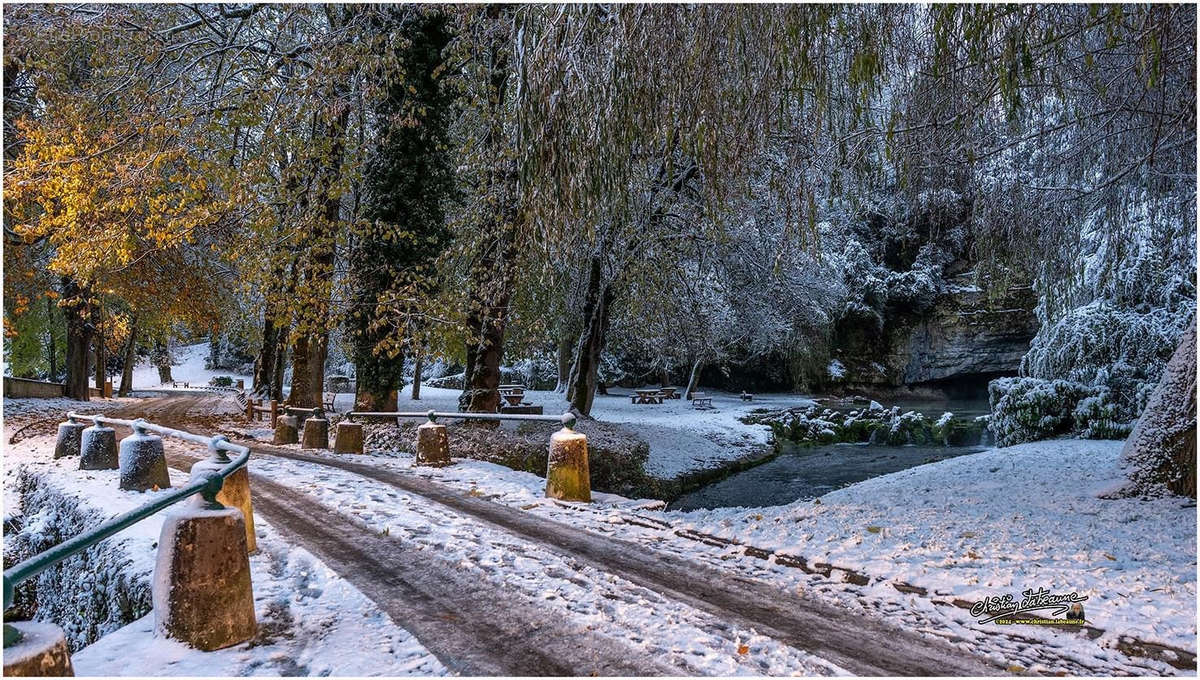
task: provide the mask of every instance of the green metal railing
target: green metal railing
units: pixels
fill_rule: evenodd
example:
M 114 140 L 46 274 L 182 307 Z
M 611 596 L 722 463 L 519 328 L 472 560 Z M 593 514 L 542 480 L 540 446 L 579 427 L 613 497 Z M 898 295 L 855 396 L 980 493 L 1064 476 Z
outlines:
M 465 412 L 438 412 L 431 410 L 424 412 L 390 412 L 350 411 L 345 414 L 346 419 L 352 420 L 356 417 L 369 418 L 426 418 L 431 422 L 435 422 L 439 418 L 453 419 L 503 421 L 508 420 L 517 421 L 557 422 L 569 429 L 574 429 L 577 419 L 575 414 L 568 412 L 558 415 L 514 414 L 473 413 Z
M 215 499 L 224 484 L 224 480 L 248 462 L 250 451 L 248 447 L 232 444 L 222 435 L 207 437 L 150 423 L 142 419 L 128 420 L 69 412 L 68 420 L 78 419 L 127 427 L 140 434 L 146 431 L 207 446 L 211 460 L 225 465 L 219 469 L 201 472 L 195 480 L 180 488 L 169 492 L 133 510 L 113 518 L 93 529 L 61 543 L 8 569 L 3 572 L 3 602 L 5 611 L 11 606 L 16 585 L 142 520 L 199 492 L 211 510 L 225 507 Z M 5 623 L 3 643 L 7 648 L 20 640 L 19 631 Z M 229 458 L 230 453 L 235 454 L 236 458 Z

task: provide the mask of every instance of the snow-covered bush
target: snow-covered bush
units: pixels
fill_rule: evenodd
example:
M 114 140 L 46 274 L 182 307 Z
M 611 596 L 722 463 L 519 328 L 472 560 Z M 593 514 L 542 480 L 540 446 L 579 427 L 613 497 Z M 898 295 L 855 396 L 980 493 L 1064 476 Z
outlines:
M 1117 420 L 1130 421 L 1137 417 L 1175 347 L 1185 319 L 1178 319 L 1162 309 L 1131 310 L 1121 308 L 1105 300 L 1098 300 L 1073 310 L 1039 331 L 1022 363 L 1022 374 L 1035 378 L 1060 379 L 1100 388 L 1108 393 L 1107 399 L 1115 410 L 1111 415 Z
M 1122 418 L 1121 411 L 1112 400 L 1111 393 L 1106 389 L 1101 389 L 1097 394 L 1083 398 L 1078 403 L 1072 413 L 1075 429 L 1081 437 L 1091 439 L 1123 439 L 1132 431 L 1133 421 Z
M 53 567 L 17 587 L 13 607 L 5 614 L 15 619 L 30 618 L 53 621 L 63 629 L 71 649 L 75 651 L 143 616 L 152 608 L 148 565 L 139 569 L 118 539 L 108 539 Z M 66 495 L 28 468 L 18 468 L 14 487 L 24 514 L 6 521 L 3 555 L 6 568 L 99 525 L 106 519 L 101 513 Z
M 1024 442 L 1039 440 L 1069 433 L 1075 426 L 1074 412 L 1080 401 L 1086 397 L 1095 396 L 1096 390 L 1083 384 L 1062 380 L 1051 381 L 1034 378 L 1002 378 L 992 381 L 988 386 L 991 415 L 989 426 L 997 446 L 1009 446 Z

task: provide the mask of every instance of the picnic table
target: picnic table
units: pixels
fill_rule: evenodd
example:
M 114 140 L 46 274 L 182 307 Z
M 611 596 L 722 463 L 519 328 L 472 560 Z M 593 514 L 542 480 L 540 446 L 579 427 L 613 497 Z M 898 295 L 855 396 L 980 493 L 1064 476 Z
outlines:
M 523 393 L 511 392 L 501 392 L 502 398 L 511 406 L 518 406 L 522 404 L 524 398 Z
M 662 392 L 656 389 L 638 389 L 631 395 L 631 403 L 636 404 L 662 404 L 664 396 Z
M 680 397 L 675 387 L 662 387 L 658 389 L 662 394 L 665 399 L 679 399 Z

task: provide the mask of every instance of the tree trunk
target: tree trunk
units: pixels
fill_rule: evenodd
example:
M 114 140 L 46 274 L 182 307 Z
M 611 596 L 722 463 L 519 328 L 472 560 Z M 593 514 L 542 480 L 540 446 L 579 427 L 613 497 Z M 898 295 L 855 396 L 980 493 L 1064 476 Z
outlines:
M 63 285 L 65 304 L 63 308 L 67 328 L 65 366 L 66 371 L 65 396 L 71 399 L 89 401 L 88 376 L 88 366 L 94 328 L 91 323 L 92 311 L 86 300 L 88 294 L 68 278 L 64 278 Z
M 218 370 L 221 360 L 220 345 L 220 339 L 215 330 L 210 334 L 209 349 L 209 358 L 208 362 L 210 370 Z
M 97 387 L 103 390 L 106 373 L 106 362 L 104 340 L 102 334 L 97 334 L 93 341 L 94 346 L 95 360 L 94 376 Z
M 262 343 L 253 378 L 253 391 L 265 394 L 271 387 L 276 368 L 276 364 L 279 360 L 279 343 L 278 332 L 271 314 L 271 307 L 269 303 L 264 311 L 264 318 L 262 334 Z
M 1150 495 L 1158 493 L 1164 488 L 1172 493 L 1196 498 L 1197 469 L 1196 465 L 1197 447 L 1196 429 L 1197 409 L 1196 394 L 1197 382 L 1196 323 L 1194 316 L 1168 364 L 1158 384 L 1124 446 L 1122 460 L 1130 481 L 1121 495 Z
M 414 370 L 413 383 L 411 397 L 414 400 L 420 400 L 420 393 L 423 364 L 423 356 L 419 354 L 414 358 Z
M 310 367 L 309 337 L 302 335 L 292 345 L 292 379 L 291 388 L 287 401 L 290 406 L 309 408 L 319 406 L 319 399 L 314 403 L 311 385 L 312 374 Z
M 130 333 L 124 354 L 124 359 L 120 386 L 118 392 L 118 396 L 128 396 L 132 390 L 133 370 L 136 359 L 137 325 L 137 316 L 134 315 L 131 322 Z
M 702 364 L 701 360 L 697 359 L 693 363 L 689 377 L 688 383 L 685 392 L 685 398 L 692 399 L 692 393 L 699 387 L 698 382 L 701 374 Z
M 609 309 L 613 296 L 611 286 L 601 281 L 603 273 L 603 262 L 600 255 L 592 256 L 587 293 L 583 307 L 584 327 L 577 345 L 568 386 L 567 397 L 571 407 L 581 414 L 590 415 L 597 384 L 597 376 L 601 355 L 604 348 L 609 321 Z
M 270 388 L 270 398 L 283 402 L 283 385 L 287 362 L 287 347 L 282 333 L 280 333 L 276 353 L 276 357 L 274 374 L 271 379 Z
M 664 388 L 670 386 L 670 379 L 669 372 L 665 366 L 660 369 L 660 387 Z
M 154 355 L 154 359 L 161 385 L 172 382 L 171 365 L 169 346 L 169 342 L 157 341 Z
M 555 393 L 561 393 L 567 390 L 571 365 L 571 355 L 572 341 L 570 337 L 567 333 L 563 332 L 559 339 L 557 350 L 557 380 L 555 388 Z
M 58 374 L 56 347 L 56 340 L 54 332 L 54 325 L 55 303 L 47 296 L 46 301 L 48 322 L 47 327 L 48 340 L 47 349 L 47 356 L 49 368 L 48 379 L 51 382 L 55 382 Z

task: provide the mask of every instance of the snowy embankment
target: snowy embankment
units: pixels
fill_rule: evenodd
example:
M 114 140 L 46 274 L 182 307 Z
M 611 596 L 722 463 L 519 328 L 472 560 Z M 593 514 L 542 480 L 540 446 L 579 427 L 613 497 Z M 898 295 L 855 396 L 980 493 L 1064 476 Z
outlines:
M 1130 657 L 1126 636 L 1195 653 L 1195 509 L 1187 499 L 1105 500 L 1095 495 L 1116 483 L 1119 442 L 1060 440 L 992 450 L 913 468 L 862 482 L 814 500 L 773 508 L 659 512 L 662 502 L 595 493 L 589 506 L 545 499 L 544 480 L 534 475 L 467 458 L 441 469 L 414 466 L 411 455 L 353 456 L 354 461 L 411 473 L 523 511 L 697 561 L 747 577 L 776 583 L 782 588 L 818 594 L 856 611 L 951 641 L 1004 667 L 1040 673 L 1157 675 L 1181 672 L 1166 661 L 1188 663 L 1168 650 Z M 1083 595 L 1088 624 L 1105 632 L 1099 639 L 1047 626 L 982 624 L 952 602 L 1039 589 Z M 391 527 L 406 513 L 392 494 L 375 494 L 363 480 L 326 469 L 289 462 L 282 466 L 295 485 L 379 529 Z M 896 589 L 905 583 L 927 590 L 923 596 Z M 346 456 L 306 451 L 310 455 L 346 460 Z M 817 565 L 816 571 L 796 568 L 798 564 Z
M 215 652 L 202 652 L 152 635 L 153 615 L 148 613 L 150 580 L 164 513 L 159 513 L 125 530 L 90 550 L 86 559 L 74 558 L 39 577 L 39 613 L 56 612 L 55 622 L 76 633 L 77 644 L 93 642 L 72 655 L 77 676 L 155 675 L 445 675 L 445 669 L 415 638 L 397 626 L 368 599 L 303 549 L 288 545 L 261 516 L 255 519 L 259 552 L 250 557 L 259 633 L 253 641 Z M 89 526 L 148 502 L 156 492 L 137 493 L 118 490 L 118 471 L 79 471 L 77 457 L 52 460 L 53 438 L 36 437 L 6 449 L 5 510 L 25 532 L 61 533 L 63 517 L 86 515 Z M 19 494 L 16 478 L 20 473 L 36 481 L 22 485 L 36 493 Z M 79 608 L 79 590 L 85 591 L 86 599 L 104 605 Z M 186 483 L 186 473 L 171 470 L 172 484 Z M 133 601 L 131 607 L 114 608 L 114 603 Z M 97 565 L 110 567 L 94 572 Z M 21 507 L 22 501 L 37 507 Z
M 202 342 L 177 348 L 172 351 L 177 361 L 171 368 L 171 378 L 181 384 L 186 382 L 192 385 L 208 385 L 212 378 L 218 376 L 227 376 L 233 379 L 234 383 L 239 379 L 244 380 L 245 388 L 252 389 L 253 376 L 241 374 L 222 369 L 209 369 L 204 366 L 210 350 L 209 343 Z M 148 359 L 143 359 L 133 370 L 133 389 L 173 389 L 170 383 L 163 385 L 160 381 L 157 367 L 149 363 Z
M 1124 480 L 1117 464 L 1122 442 L 1078 440 L 1052 440 L 992 450 L 914 468 L 868 480 L 811 500 L 776 508 L 711 510 L 667 514 L 678 519 L 680 526 L 777 552 L 853 569 L 874 578 L 910 583 L 938 596 L 970 602 L 1007 593 L 1017 598 L 1029 588 L 1083 595 L 1087 622 L 1106 631 L 1102 644 L 1123 636 L 1196 650 L 1196 505 L 1190 499 L 1175 497 L 1148 500 L 1100 498 Z
M 770 428 L 765 425 L 747 425 L 739 420 L 755 409 L 766 408 L 777 409 L 812 404 L 812 400 L 802 396 L 785 394 L 759 395 L 752 401 L 742 401 L 738 394 L 707 391 L 715 408 L 697 411 L 686 399 L 666 400 L 661 404 L 631 404 L 630 390 L 615 388 L 609 390 L 610 395 L 596 395 L 591 415 L 598 420 L 622 425 L 650 445 L 650 453 L 645 472 L 661 479 L 673 479 L 695 471 L 717 467 L 734 460 L 766 450 L 771 440 Z M 411 399 L 411 386 L 404 388 L 399 399 L 399 410 L 404 411 L 457 411 L 461 390 L 431 387 L 422 385 L 420 401 Z M 526 390 L 525 401 L 542 406 L 545 414 L 563 413 L 570 408 L 563 394 L 552 391 Z M 353 408 L 353 394 L 339 394 L 335 403 L 337 410 L 344 412 Z

